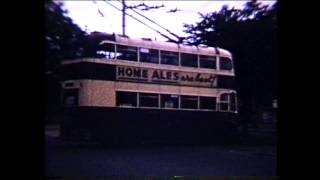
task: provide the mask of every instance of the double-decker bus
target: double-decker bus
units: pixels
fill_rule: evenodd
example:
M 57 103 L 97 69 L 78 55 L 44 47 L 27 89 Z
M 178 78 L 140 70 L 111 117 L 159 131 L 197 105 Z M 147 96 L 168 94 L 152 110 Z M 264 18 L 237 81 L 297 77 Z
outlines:
M 220 143 L 228 142 L 234 138 L 236 134 L 235 120 L 237 122 L 237 98 L 234 83 L 235 74 L 233 65 L 232 54 L 225 49 L 201 46 L 192 46 L 167 42 L 161 42 L 148 39 L 135 39 L 113 34 L 106 34 L 101 41 L 94 57 L 83 58 L 63 61 L 61 67 L 62 104 L 64 116 L 61 126 L 62 137 L 67 139 L 76 137 L 114 144 L 171 143 L 175 144 Z

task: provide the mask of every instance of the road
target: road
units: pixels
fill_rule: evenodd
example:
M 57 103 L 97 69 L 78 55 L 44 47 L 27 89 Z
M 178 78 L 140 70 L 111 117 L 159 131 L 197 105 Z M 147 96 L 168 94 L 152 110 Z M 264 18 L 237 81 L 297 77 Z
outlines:
M 171 146 L 153 147 L 126 147 L 111 148 L 92 146 L 81 146 L 60 142 L 58 137 L 53 137 L 47 136 L 46 167 L 46 175 L 58 177 L 72 176 L 162 176 L 276 176 L 276 161 L 275 148 L 271 147 L 258 148 L 234 147 L 207 147 L 203 146 L 197 147 L 175 147 Z

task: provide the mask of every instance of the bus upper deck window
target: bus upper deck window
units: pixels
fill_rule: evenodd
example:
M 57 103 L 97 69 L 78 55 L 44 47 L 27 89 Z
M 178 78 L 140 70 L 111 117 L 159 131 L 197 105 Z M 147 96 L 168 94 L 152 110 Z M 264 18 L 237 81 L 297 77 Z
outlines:
M 121 45 L 117 45 L 117 59 L 121 60 L 136 61 L 137 61 L 137 47 L 127 46 Z
M 115 59 L 115 45 L 110 43 L 104 43 L 100 45 L 99 46 L 96 52 L 96 57 L 101 58 Z
M 155 63 L 158 64 L 159 62 L 159 50 L 150 49 L 146 48 L 139 48 L 140 56 L 140 61 L 143 62 Z
M 232 64 L 231 59 L 223 57 L 220 57 L 220 63 L 219 63 L 221 71 L 222 70 L 232 70 Z
M 201 68 L 205 68 L 216 69 L 216 57 L 214 56 L 208 56 L 200 55 L 200 66 Z
M 181 64 L 182 66 L 193 67 L 197 67 L 198 65 L 198 60 L 197 55 L 193 54 L 181 53 Z
M 178 59 L 178 53 L 176 52 L 165 51 L 161 51 L 161 64 L 176 65 L 178 65 L 179 64 Z

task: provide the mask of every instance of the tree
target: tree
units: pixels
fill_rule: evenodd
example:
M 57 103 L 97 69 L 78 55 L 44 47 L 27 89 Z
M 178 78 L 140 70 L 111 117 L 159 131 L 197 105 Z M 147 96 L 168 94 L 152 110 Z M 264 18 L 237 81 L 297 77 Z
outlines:
M 59 114 L 60 100 L 60 86 L 59 81 L 58 70 L 61 60 L 66 59 L 71 59 L 80 57 L 84 55 L 84 45 L 87 40 L 87 36 L 85 32 L 81 30 L 78 26 L 74 24 L 70 18 L 66 16 L 67 12 L 62 9 L 63 3 L 56 3 L 52 1 L 46 1 L 45 6 L 45 25 L 46 29 L 45 38 L 46 47 L 45 58 L 45 65 L 44 69 L 46 73 L 46 92 L 47 96 L 46 109 L 47 123 L 56 122 L 57 117 L 55 116 Z
M 62 9 L 63 3 L 59 2 L 58 3 L 51 1 L 46 1 L 45 6 L 45 10 L 46 24 L 45 22 L 46 30 L 45 36 L 46 48 L 46 71 L 55 71 L 59 64 L 62 59 L 71 59 L 81 57 L 83 54 L 83 43 L 86 39 L 86 33 L 78 26 L 72 22 L 72 19 L 67 16 L 66 17 L 67 11 Z
M 202 20 L 194 25 L 192 24 L 185 24 L 185 32 L 191 34 L 183 40 L 189 44 L 197 45 L 202 44 L 221 47 L 231 51 L 233 55 L 235 66 L 237 88 L 239 93 L 239 98 L 242 105 L 240 108 L 240 113 L 246 114 L 243 119 L 244 124 L 250 121 L 251 112 L 258 108 L 262 108 L 266 106 L 271 106 L 272 99 L 276 98 L 276 37 L 276 3 L 271 7 L 264 5 L 254 0 L 246 3 L 243 9 L 230 8 L 224 5 L 220 11 L 206 14 L 200 14 Z

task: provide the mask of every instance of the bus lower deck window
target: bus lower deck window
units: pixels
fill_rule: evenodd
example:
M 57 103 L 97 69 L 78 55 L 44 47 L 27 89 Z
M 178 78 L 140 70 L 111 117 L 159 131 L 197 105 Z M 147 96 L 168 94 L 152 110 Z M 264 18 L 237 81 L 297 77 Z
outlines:
M 220 99 L 220 103 L 219 107 L 220 105 L 220 110 L 224 111 L 228 111 L 229 109 L 229 94 L 227 93 L 223 93 L 225 94 L 221 94 Z
M 161 108 L 178 108 L 178 102 L 179 104 L 178 98 L 180 98 L 176 95 L 170 95 L 162 94 L 160 100 L 161 98 Z
M 228 111 L 228 109 L 229 103 L 220 103 L 220 110 L 224 111 Z
M 196 96 L 181 96 L 181 108 L 188 109 L 197 109 L 198 107 L 198 97 Z
M 78 93 L 79 93 L 78 89 L 65 89 L 63 92 L 63 105 L 66 106 L 77 106 L 78 104 Z
M 216 110 L 216 97 L 201 97 L 199 98 L 200 102 L 200 109 L 215 110 Z
M 229 99 L 229 94 L 225 93 L 226 94 L 221 94 L 220 99 L 220 101 L 227 101 L 228 103 Z
M 223 93 L 225 94 L 221 94 L 220 99 L 220 110 L 225 111 L 236 111 L 236 94 L 234 93 Z
M 159 107 L 159 98 L 158 94 L 146 93 L 139 93 L 139 106 L 142 107 Z
M 232 93 L 231 95 L 230 93 L 230 111 L 236 111 L 236 101 L 235 97 L 236 99 L 236 94 Z
M 236 111 L 236 104 L 235 103 L 231 103 L 230 106 L 230 111 Z
M 135 92 L 117 92 L 116 95 L 116 102 L 117 106 L 124 107 L 136 107 L 137 105 L 137 93 Z

